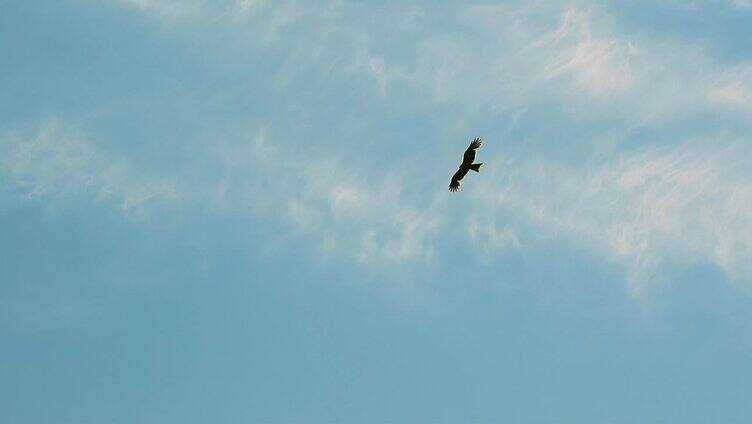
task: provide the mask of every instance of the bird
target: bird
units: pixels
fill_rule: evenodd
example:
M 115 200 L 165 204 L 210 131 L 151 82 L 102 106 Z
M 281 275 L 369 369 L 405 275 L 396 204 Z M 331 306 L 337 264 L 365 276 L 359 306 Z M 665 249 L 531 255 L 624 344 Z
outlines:
M 461 181 L 470 169 L 478 173 L 483 163 L 473 163 L 476 155 L 476 150 L 481 146 L 482 140 L 479 138 L 475 138 L 464 153 L 463 160 L 455 174 L 453 175 L 449 187 L 450 192 L 455 192 L 459 189 Z

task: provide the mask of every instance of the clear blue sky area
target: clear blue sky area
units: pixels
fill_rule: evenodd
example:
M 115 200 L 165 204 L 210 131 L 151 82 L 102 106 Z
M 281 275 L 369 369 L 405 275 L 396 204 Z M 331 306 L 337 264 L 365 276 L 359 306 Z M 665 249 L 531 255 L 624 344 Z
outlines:
M 0 423 L 747 423 L 752 421 L 752 148 L 752 3 L 748 0 L 668 1 L 530 1 L 60 0 L 4 0 L 0 16 Z M 484 166 L 464 179 L 457 194 L 447 188 L 469 141 L 484 138 L 476 160 Z

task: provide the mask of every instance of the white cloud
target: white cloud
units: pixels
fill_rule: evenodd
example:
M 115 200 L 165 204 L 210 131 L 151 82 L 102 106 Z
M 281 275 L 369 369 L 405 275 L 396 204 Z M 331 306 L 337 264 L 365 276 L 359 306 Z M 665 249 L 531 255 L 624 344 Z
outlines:
M 556 48 L 562 48 L 562 52 L 549 69 L 547 75 L 550 79 L 563 75 L 571 75 L 578 84 L 594 94 L 608 94 L 614 92 L 626 91 L 630 87 L 635 77 L 630 65 L 630 58 L 636 55 L 636 48 L 630 43 L 613 38 L 596 38 L 591 31 L 589 13 L 571 9 L 563 13 L 561 27 L 554 33 L 554 37 L 551 43 Z
M 752 65 L 746 64 L 742 64 L 718 73 L 714 78 L 709 89 L 708 98 L 712 102 L 734 108 L 748 108 L 752 106 Z
M 191 0 L 113 0 L 131 8 L 150 16 L 152 16 L 162 21 L 169 22 L 185 19 L 195 16 L 203 11 L 203 1 Z
M 204 174 L 187 176 L 173 175 L 171 179 L 149 176 L 145 169 L 137 169 L 130 163 L 96 147 L 88 137 L 71 126 L 54 119 L 41 126 L 34 138 L 7 134 L 0 145 L 4 154 L 0 166 L 6 189 L 22 193 L 29 198 L 55 208 L 73 204 L 78 205 L 93 204 L 110 205 L 129 219 L 145 220 L 158 210 L 171 216 L 177 214 L 185 204 L 197 210 L 203 209 L 220 216 L 227 214 L 237 215 L 252 210 L 264 219 L 280 219 L 288 223 L 296 234 L 316 238 L 330 252 L 347 255 L 364 264 L 379 266 L 382 261 L 393 262 L 416 261 L 425 263 L 432 260 L 433 248 L 430 240 L 441 219 L 433 208 L 424 209 L 408 203 L 401 194 L 402 180 L 398 175 L 384 175 L 384 180 L 376 182 L 355 178 L 356 172 L 337 159 L 283 153 L 271 142 L 265 130 L 253 135 L 248 141 L 221 146 L 202 163 L 214 169 L 218 166 L 226 171 L 220 178 Z M 176 180 L 195 181 L 177 186 Z
M 115 158 L 95 147 L 78 131 L 54 119 L 41 126 L 34 138 L 7 134 L 0 142 L 3 154 L 0 164 L 0 175 L 4 175 L 6 189 L 23 192 L 28 198 L 51 204 L 63 203 L 68 199 L 84 196 L 95 203 L 108 203 L 113 205 L 128 218 L 145 219 L 153 210 L 179 200 L 175 183 L 169 180 L 148 177 L 135 172 L 126 160 Z
M 752 8 L 752 0 L 731 0 L 731 4 L 737 8 L 746 9 Z
M 595 255 L 604 255 L 628 269 L 634 289 L 638 289 L 661 275 L 662 267 L 676 259 L 686 263 L 701 261 L 718 264 L 733 280 L 748 283 L 752 282 L 752 221 L 748 218 L 752 212 L 752 176 L 745 172 L 745 163 L 752 159 L 742 144 L 734 148 L 687 147 L 687 151 L 652 151 L 636 154 L 595 167 L 584 167 L 578 170 L 544 162 L 535 163 L 507 161 L 505 171 L 484 179 L 477 193 L 478 201 L 487 203 L 488 214 L 475 216 L 469 223 L 469 231 L 477 243 L 495 243 L 503 246 L 525 240 L 533 244 L 565 237 L 592 248 Z M 506 181 L 501 190 L 487 181 Z
M 743 106 L 749 103 L 750 97 L 749 91 L 741 81 L 734 81 L 722 85 L 711 90 L 710 95 L 711 100 L 713 100 L 733 106 Z
M 240 13 L 245 14 L 253 13 L 261 9 L 266 6 L 266 0 L 236 0 L 235 5 Z
M 407 261 L 430 262 L 433 257 L 432 237 L 439 228 L 440 216 L 434 207 L 424 208 L 410 204 L 401 192 L 404 182 L 399 175 L 383 175 L 379 181 L 358 179 L 356 169 L 348 169 L 346 163 L 335 158 L 319 158 L 308 155 L 297 156 L 282 152 L 273 144 L 265 131 L 261 131 L 243 145 L 225 146 L 219 150 L 225 167 L 232 170 L 235 187 L 231 190 L 236 194 L 222 200 L 232 204 L 224 210 L 244 210 L 250 203 L 260 214 L 271 214 L 286 221 L 299 233 L 318 238 L 325 250 L 347 255 L 362 263 L 378 266 L 382 261 Z M 251 170 L 247 174 L 241 170 Z
M 740 159 L 749 157 L 742 147 L 730 148 L 730 139 L 743 139 L 747 135 L 731 130 L 712 144 L 673 143 L 659 150 L 653 142 L 641 153 L 619 148 L 635 129 L 669 134 L 718 106 L 745 110 L 752 104 L 749 64 L 722 64 L 701 45 L 674 39 L 656 39 L 618 29 L 605 9 L 572 8 L 549 2 L 514 2 L 498 6 L 442 6 L 434 9 L 415 7 L 404 13 L 398 6 L 368 9 L 361 3 L 337 2 L 326 5 L 259 1 L 195 2 L 118 0 L 122 3 L 155 17 L 190 17 L 185 23 L 221 21 L 217 27 L 237 32 L 241 43 L 285 53 L 277 59 L 280 87 L 299 76 L 326 75 L 327 81 L 360 78 L 375 87 L 370 93 L 389 103 L 390 113 L 434 112 L 437 103 L 452 105 L 457 113 L 442 123 L 448 128 L 493 127 L 500 111 L 517 112 L 539 105 L 553 105 L 546 112 L 567 121 L 574 105 L 598 119 L 605 117 L 614 122 L 610 143 L 591 137 L 587 142 L 596 157 L 617 157 L 605 164 L 581 163 L 576 170 L 572 164 L 541 154 L 541 160 L 510 161 L 491 159 L 501 171 L 477 180 L 479 201 L 490 199 L 485 212 L 470 215 L 465 236 L 481 247 L 488 261 L 500 246 L 516 248 L 565 236 L 626 267 L 635 286 L 642 285 L 673 260 L 715 262 L 735 280 L 748 282 L 750 257 L 750 176 L 739 167 Z M 263 132 L 244 145 L 226 145 L 220 155 L 227 172 L 199 191 L 218 214 L 246 210 L 249 206 L 287 223 L 297 232 L 317 238 L 326 250 L 344 252 L 361 261 L 430 261 L 437 252 L 433 240 L 441 232 L 444 215 L 438 195 L 427 204 L 415 203 L 400 191 L 404 181 L 395 169 L 385 169 L 382 175 L 363 177 L 347 162 L 326 156 L 282 155 Z M 229 25 L 253 18 L 272 37 L 244 37 L 247 25 Z M 588 135 L 588 129 L 569 121 L 559 130 Z

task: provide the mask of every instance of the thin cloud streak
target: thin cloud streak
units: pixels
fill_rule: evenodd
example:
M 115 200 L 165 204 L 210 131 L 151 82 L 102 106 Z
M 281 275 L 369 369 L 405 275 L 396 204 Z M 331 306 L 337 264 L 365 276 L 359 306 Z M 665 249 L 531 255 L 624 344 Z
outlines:
M 591 247 L 592 252 L 625 267 L 633 288 L 638 291 L 653 281 L 666 279 L 666 266 L 677 261 L 687 264 L 700 262 L 717 264 L 732 280 L 747 284 L 752 283 L 752 223 L 748 218 L 752 205 L 752 178 L 744 165 L 751 159 L 741 143 L 733 147 L 718 149 L 688 147 L 685 151 L 646 151 L 596 166 L 586 166 L 581 169 L 562 167 L 557 164 L 531 160 L 496 160 L 505 165 L 478 188 L 475 197 L 487 213 L 475 213 L 467 229 L 472 239 L 484 249 L 554 242 L 563 238 Z M 495 181 L 503 181 L 501 191 Z
M 64 207 L 72 199 L 83 199 L 94 204 L 109 204 L 129 219 L 144 220 L 155 210 L 181 201 L 177 186 L 173 180 L 146 176 L 135 170 L 127 160 L 115 158 L 91 144 L 82 132 L 58 119 L 51 119 L 39 128 L 35 136 L 28 137 L 18 134 L 7 134 L 0 139 L 3 157 L 0 161 L 0 173 L 4 178 L 6 189 L 22 193 L 24 197 L 57 207 Z
M 425 263 L 432 261 L 434 248 L 431 238 L 439 229 L 441 220 L 436 206 L 425 207 L 407 202 L 403 190 L 407 183 L 402 176 L 392 172 L 379 176 L 374 176 L 375 180 L 359 178 L 356 170 L 346 165 L 346 160 L 295 155 L 285 151 L 283 145 L 276 145 L 266 131 L 260 131 L 243 144 L 221 149 L 219 153 L 224 167 L 231 170 L 237 186 L 229 191 L 237 193 L 238 197 L 224 197 L 221 201 L 230 203 L 221 207 L 226 210 L 237 210 L 251 204 L 258 213 L 283 219 L 299 233 L 317 237 L 325 251 L 343 253 L 364 264 L 377 265 L 383 261 L 415 261 Z

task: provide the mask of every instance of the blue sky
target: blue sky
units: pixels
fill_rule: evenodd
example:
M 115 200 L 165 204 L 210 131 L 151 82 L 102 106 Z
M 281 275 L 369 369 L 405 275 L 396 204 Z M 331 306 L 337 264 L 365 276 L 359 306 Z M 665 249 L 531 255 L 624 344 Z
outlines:
M 452 2 L 208 0 L 9 0 L 0 14 L 0 254 L 0 394 L 3 423 L 395 422 L 706 422 L 745 423 L 752 418 L 747 394 L 752 390 L 752 146 L 752 3 L 746 0 L 595 2 Z M 483 136 L 482 173 L 468 177 L 457 194 L 446 187 L 470 139 Z

